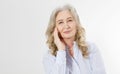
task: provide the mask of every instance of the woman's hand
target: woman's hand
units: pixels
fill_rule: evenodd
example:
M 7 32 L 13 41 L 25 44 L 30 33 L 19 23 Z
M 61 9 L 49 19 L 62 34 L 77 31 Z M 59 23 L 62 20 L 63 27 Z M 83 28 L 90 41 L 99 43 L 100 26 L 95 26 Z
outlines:
M 58 34 L 58 31 L 56 27 L 55 27 L 53 35 L 54 35 L 54 42 L 56 45 L 59 51 L 60 50 L 65 50 L 65 42 L 64 44 L 63 40 L 61 40 Z

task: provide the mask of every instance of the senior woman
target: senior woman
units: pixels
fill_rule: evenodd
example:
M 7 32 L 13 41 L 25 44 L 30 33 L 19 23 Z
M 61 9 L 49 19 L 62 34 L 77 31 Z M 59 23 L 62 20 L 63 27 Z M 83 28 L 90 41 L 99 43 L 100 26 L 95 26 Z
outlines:
M 106 74 L 103 62 L 98 49 L 94 43 L 89 42 L 85 40 L 85 31 L 83 27 L 81 25 L 79 19 L 79 17 L 75 9 L 75 8 L 70 5 L 64 5 L 64 6 L 57 8 L 52 12 L 52 14 L 50 18 L 49 24 L 46 32 L 47 38 L 47 42 L 49 49 L 45 56 L 44 57 L 43 61 L 44 65 L 45 71 L 46 74 Z

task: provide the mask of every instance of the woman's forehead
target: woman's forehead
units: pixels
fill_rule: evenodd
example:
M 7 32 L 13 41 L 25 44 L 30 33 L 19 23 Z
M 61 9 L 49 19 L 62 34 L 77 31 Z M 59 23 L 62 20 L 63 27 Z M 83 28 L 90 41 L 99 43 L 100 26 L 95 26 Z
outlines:
M 68 10 L 63 10 L 59 12 L 58 13 L 56 17 L 56 21 L 66 19 L 73 18 L 73 17 L 70 11 Z

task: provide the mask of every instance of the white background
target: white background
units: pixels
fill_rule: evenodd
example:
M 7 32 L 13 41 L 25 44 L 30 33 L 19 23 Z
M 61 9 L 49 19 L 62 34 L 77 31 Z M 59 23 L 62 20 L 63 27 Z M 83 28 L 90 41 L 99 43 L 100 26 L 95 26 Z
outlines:
M 120 57 L 119 59 L 120 53 L 120 47 L 119 43 L 120 39 L 119 40 L 120 36 L 119 30 L 120 31 L 119 27 L 120 23 L 120 5 L 119 0 L 65 0 L 37 0 L 0 0 L 0 74 L 44 74 L 44 70 L 42 62 L 43 56 L 47 49 L 47 47 L 45 43 L 46 40 L 45 33 L 48 23 L 49 17 L 53 9 L 60 5 L 68 3 L 73 5 L 76 9 L 80 17 L 80 20 L 82 24 L 86 30 L 86 34 L 87 40 L 94 42 L 98 47 L 99 48 L 104 61 L 107 73 L 108 74 L 120 74 Z

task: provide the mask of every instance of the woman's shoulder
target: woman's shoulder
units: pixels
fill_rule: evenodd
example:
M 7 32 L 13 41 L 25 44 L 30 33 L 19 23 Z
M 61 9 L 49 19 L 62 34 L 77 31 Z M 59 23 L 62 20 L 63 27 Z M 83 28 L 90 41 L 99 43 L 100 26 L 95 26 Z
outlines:
M 56 56 L 53 56 L 49 48 L 47 51 L 46 49 L 46 52 L 44 54 L 44 58 L 54 58 Z
M 51 53 L 50 49 L 47 49 L 43 56 L 43 61 L 52 60 L 56 59 L 55 58 L 55 56 L 51 54 Z
M 98 47 L 94 42 L 88 41 L 87 40 L 88 49 L 89 53 L 97 53 L 95 52 L 99 51 Z

